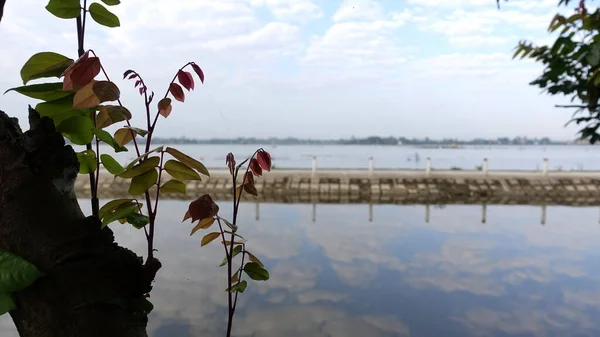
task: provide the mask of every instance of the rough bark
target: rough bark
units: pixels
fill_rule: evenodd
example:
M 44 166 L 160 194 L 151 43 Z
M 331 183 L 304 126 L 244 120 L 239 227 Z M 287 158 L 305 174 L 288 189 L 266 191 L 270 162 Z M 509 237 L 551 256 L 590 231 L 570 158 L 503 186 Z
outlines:
M 112 231 L 107 227 L 101 230 L 99 220 L 94 217 L 84 217 L 72 188 L 80 165 L 71 146 L 65 146 L 63 137 L 55 131 L 53 123 L 49 118 L 40 118 L 38 113 L 30 107 L 29 112 L 30 131 L 22 133 L 17 120 L 0 111 L 0 250 L 12 252 L 35 264 L 46 275 L 24 290 L 14 295 L 17 309 L 10 313 L 21 337 L 146 337 L 147 316 L 140 310 L 139 303 L 151 289 L 151 283 L 160 264 L 154 268 L 146 268 L 138 256 L 115 243 Z

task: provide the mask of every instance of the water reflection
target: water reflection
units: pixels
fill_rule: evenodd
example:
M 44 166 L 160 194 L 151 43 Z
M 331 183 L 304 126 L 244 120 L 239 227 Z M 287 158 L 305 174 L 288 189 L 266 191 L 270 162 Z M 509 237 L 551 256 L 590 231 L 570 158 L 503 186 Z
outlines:
M 540 207 L 514 206 L 449 206 L 441 208 L 433 205 L 403 206 L 381 205 L 318 205 L 318 218 L 315 205 L 242 204 L 241 232 L 248 239 L 249 248 L 261 257 L 271 272 L 271 280 L 265 283 L 252 282 L 241 298 L 234 334 L 241 337 L 310 336 L 446 336 L 600 336 L 600 324 L 596 319 L 600 313 L 600 252 L 597 248 L 600 237 L 597 208 L 577 208 L 557 207 L 543 208 L 540 220 Z M 224 270 L 217 267 L 222 258 L 222 248 L 215 244 L 200 248 L 199 237 L 189 238 L 190 225 L 180 223 L 187 202 L 164 201 L 157 236 L 158 257 L 163 261 L 164 269 L 159 273 L 151 299 L 157 305 L 150 320 L 151 336 L 223 336 L 226 300 Z M 143 233 L 119 225 L 114 227 L 121 243 L 140 252 L 144 251 Z M 221 203 L 222 214 L 228 214 L 230 206 Z M 376 215 L 369 224 L 367 214 Z M 13 336 L 0 329 L 1 336 Z

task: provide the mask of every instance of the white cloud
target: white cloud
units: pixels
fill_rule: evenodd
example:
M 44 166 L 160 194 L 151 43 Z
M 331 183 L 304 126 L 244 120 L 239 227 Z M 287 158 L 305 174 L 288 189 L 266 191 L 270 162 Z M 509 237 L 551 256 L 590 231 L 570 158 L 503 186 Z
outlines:
M 337 22 L 359 20 L 377 20 L 384 17 L 384 10 L 382 6 L 378 1 L 372 0 L 344 0 L 336 12 L 333 16 L 333 20 Z
M 468 137 L 522 134 L 570 137 L 574 129 L 563 129 L 568 113 L 547 113 L 558 99 L 538 96 L 539 91 L 527 85 L 540 68 L 523 61 L 509 61 L 512 45 L 522 38 L 538 41 L 547 37 L 544 30 L 556 8 L 549 0 L 508 2 L 498 11 L 493 0 L 450 1 L 430 0 L 409 1 L 406 6 L 398 6 L 396 2 L 369 0 L 346 1 L 324 13 L 323 0 L 181 0 L 176 7 L 159 0 L 131 0 L 110 8 L 121 17 L 122 28 L 108 29 L 89 20 L 87 46 L 98 52 L 112 79 L 120 85 L 119 74 L 130 67 L 139 70 L 155 91 L 162 92 L 175 71 L 187 61 L 196 61 L 206 72 L 206 83 L 187 95 L 185 104 L 177 103 L 171 118 L 161 121 L 157 131 L 160 136 L 223 137 L 228 135 L 251 136 L 293 136 L 321 138 L 371 135 L 375 133 L 420 136 L 432 131 L 440 137 Z M 29 55 L 42 50 L 52 50 L 75 57 L 73 21 L 53 19 L 35 0 L 8 2 L 0 36 L 0 44 L 11 47 L 0 56 L 1 87 L 5 89 L 19 84 L 19 69 Z M 0 108 L 23 119 L 30 100 L 11 93 L 0 97 Z M 136 112 L 140 99 L 128 84 L 122 88 L 123 100 Z M 514 124 L 514 116 L 524 112 L 537 123 L 534 130 L 526 123 Z M 492 93 L 498 104 L 483 113 L 479 107 L 488 105 Z M 134 114 L 134 122 L 143 124 L 142 115 Z M 462 127 L 446 128 L 458 121 Z M 344 112 L 344 121 L 339 120 L 339 110 Z M 44 22 L 44 30 L 38 30 L 39 22 Z
M 481 46 L 490 45 L 503 45 L 511 43 L 515 45 L 516 38 L 493 36 L 472 35 L 468 36 L 449 37 L 449 42 L 453 45 L 459 47 L 465 47 L 476 48 Z
M 269 9 L 274 16 L 279 20 L 304 22 L 321 17 L 323 13 L 321 8 L 318 4 L 311 0 L 251 0 L 252 6 L 263 6 Z

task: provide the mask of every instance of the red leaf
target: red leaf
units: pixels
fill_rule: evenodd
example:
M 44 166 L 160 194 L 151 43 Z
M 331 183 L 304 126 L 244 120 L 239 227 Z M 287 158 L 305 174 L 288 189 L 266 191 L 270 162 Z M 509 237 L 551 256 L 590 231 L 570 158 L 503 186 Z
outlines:
M 202 83 L 204 83 L 204 74 L 202 70 L 197 64 L 193 63 L 191 64 L 193 69 L 199 77 Z
M 219 210 L 219 206 L 213 201 L 209 194 L 207 194 L 200 197 L 194 201 L 190 203 L 188 211 L 191 216 L 193 222 L 207 218 L 213 217 L 217 215 Z
M 74 88 L 80 88 L 88 84 L 99 74 L 101 69 L 101 65 L 100 61 L 98 57 L 90 57 L 80 62 L 77 66 L 73 68 L 69 75 L 70 79 L 72 82 Z
M 192 76 L 191 73 L 185 71 L 179 70 L 178 74 L 177 74 L 179 82 L 181 83 L 181 85 L 189 91 L 194 89 L 194 81 Z
M 226 157 L 226 162 L 229 168 L 231 174 L 233 176 L 236 163 L 233 153 L 228 153 Z
M 146 88 L 147 87 L 143 86 L 139 88 L 139 91 L 140 95 L 144 94 L 146 92 Z
M 74 88 L 73 82 L 71 78 L 71 75 L 76 67 L 78 67 L 80 63 L 88 59 L 89 55 L 89 51 L 86 51 L 81 57 L 68 67 L 65 70 L 60 76 L 64 76 L 63 85 L 63 91 L 67 91 L 75 89 Z
M 137 80 L 135 83 L 134 87 L 140 86 L 139 85 L 143 82 L 141 80 Z
M 253 173 L 257 176 L 261 176 L 262 174 L 262 169 L 259 164 L 258 161 L 254 158 L 252 159 L 251 160 L 249 166 Z
M 263 170 L 270 171 L 272 163 L 270 154 L 263 150 L 262 150 L 257 153 L 257 160 L 260 166 Z
M 72 70 L 75 66 L 89 57 L 89 51 L 87 51 L 81 56 L 80 56 L 78 60 L 77 60 L 64 70 L 62 74 L 61 73 L 61 77 L 64 76 Z
M 127 78 L 130 80 L 139 76 L 139 75 L 135 73 L 131 75 Z
M 185 95 L 182 88 L 176 83 L 171 83 L 169 89 L 170 93 L 174 96 L 175 99 L 181 102 L 184 102 L 185 98 Z
M 129 75 L 133 73 L 134 73 L 134 71 L 130 69 L 130 70 L 125 71 L 123 74 L 123 79 L 124 79 Z

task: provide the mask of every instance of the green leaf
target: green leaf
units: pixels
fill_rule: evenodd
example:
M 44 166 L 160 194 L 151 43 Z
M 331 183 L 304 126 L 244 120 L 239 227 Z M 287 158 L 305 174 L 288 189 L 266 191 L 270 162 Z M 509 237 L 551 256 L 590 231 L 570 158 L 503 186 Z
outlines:
M 238 292 L 243 293 L 247 287 L 247 285 L 248 285 L 246 280 L 242 280 L 242 281 L 236 284 L 232 287 L 231 288 L 230 292 Z
M 84 145 L 90 143 L 92 140 L 94 135 L 92 131 L 94 128 L 93 121 L 89 117 L 81 116 L 75 116 L 67 119 L 59 123 L 56 127 L 56 131 L 63 133 L 65 137 L 75 144 L 80 145 Z
M 264 264 L 255 256 L 249 252 L 247 250 L 246 253 L 247 254 L 250 261 L 255 263 L 259 265 L 260 267 L 264 268 Z
M 232 258 L 236 256 L 242 251 L 243 247 L 243 245 L 238 245 L 234 247 L 233 252 Z M 225 256 L 222 262 L 219 266 L 220 267 L 221 267 L 227 264 L 227 257 Z
M 60 54 L 52 52 L 39 52 L 41 53 L 34 54 L 24 65 L 21 70 L 21 76 L 24 85 L 31 80 L 40 78 L 55 77 L 59 77 L 67 67 L 71 65 L 74 61 Z
M 253 262 L 249 262 L 244 266 L 244 270 L 246 273 L 251 279 L 261 281 L 268 280 L 270 276 L 269 277 L 269 272 L 258 264 Z
M 217 232 L 212 232 L 208 234 L 207 234 L 202 238 L 201 242 L 201 246 L 204 246 L 208 244 L 213 241 L 221 235 L 221 233 Z
M 87 150 L 80 152 L 76 153 L 80 166 L 79 173 L 84 174 L 88 174 L 97 170 L 96 154 L 93 150 L 89 149 L 91 150 Z
M 100 0 L 104 3 L 109 6 L 113 6 L 118 5 L 120 4 L 120 0 Z
M 158 172 L 156 168 L 150 168 L 152 169 L 140 175 L 138 175 L 132 178 L 131 184 L 129 189 L 129 193 L 134 196 L 142 194 L 149 190 L 152 186 L 152 185 L 156 184 L 158 177 Z
M 127 222 L 134 226 L 136 229 L 140 229 L 147 225 L 149 222 L 149 217 L 138 213 L 132 213 L 127 216 Z
M 185 194 L 186 192 L 186 186 L 184 183 L 177 180 L 168 180 L 160 189 L 161 193 L 180 193 Z
M 158 156 L 154 156 L 146 159 L 139 164 L 127 169 L 123 172 L 119 174 L 119 177 L 124 178 L 132 178 L 138 176 L 151 170 L 158 166 L 160 162 L 160 158 Z
M 10 293 L 17 292 L 26 288 L 32 284 L 35 280 L 44 275 L 36 266 L 21 257 L 11 253 L 3 251 L 0 251 L 0 293 Z
M 12 298 L 12 295 L 7 293 L 0 293 L 0 316 L 5 315 L 3 314 L 7 313 L 17 308 Z
M 151 153 L 156 152 L 162 152 L 164 147 L 165 146 L 160 146 L 143 154 L 142 154 L 135 159 L 127 165 L 127 168 L 131 168 L 132 167 L 139 161 Z
M 208 169 L 200 162 L 185 154 L 175 149 L 167 146 L 166 151 L 181 162 L 194 169 L 198 171 L 198 172 L 207 176 L 210 176 Z
M 200 175 L 195 171 L 188 166 L 182 163 L 175 160 L 169 160 L 165 163 L 164 168 L 169 175 L 170 175 L 175 179 L 182 181 L 191 180 L 201 180 Z
M 59 18 L 66 19 L 71 19 L 76 18 L 80 15 L 81 9 L 80 0 L 50 0 L 47 6 L 45 7 L 50 13 Z
M 103 165 L 110 173 L 114 175 L 118 175 L 123 172 L 124 172 L 125 169 L 111 156 L 107 154 L 103 154 L 100 156 L 101 162 Z
M 113 222 L 118 220 L 125 219 L 131 214 L 136 212 L 139 210 L 139 206 L 133 202 L 128 203 L 124 203 L 120 205 L 112 212 L 105 215 L 102 219 L 102 224 L 101 228 L 103 228 L 107 225 Z
M 89 12 L 93 20 L 99 24 L 108 27 L 119 27 L 120 23 L 119 18 L 107 9 L 102 5 L 98 3 L 92 3 L 89 7 Z
M 63 91 L 62 88 L 63 86 L 61 82 L 56 82 L 52 83 L 43 83 L 17 87 L 6 90 L 4 94 L 8 93 L 10 91 L 15 91 L 21 94 L 31 98 L 38 99 L 45 101 L 51 101 L 59 99 L 74 94 L 70 91 Z
M 119 207 L 119 206 L 127 203 L 135 205 L 134 199 L 116 199 L 111 201 L 110 201 L 100 208 L 99 213 L 99 217 L 102 218 L 108 213 L 113 211 Z M 102 154 L 101 157 L 102 159 Z
M 92 131 L 96 136 L 99 140 L 107 144 L 113 148 L 117 153 L 122 152 L 128 152 L 127 148 L 118 144 L 111 134 L 104 130 L 94 128 Z

